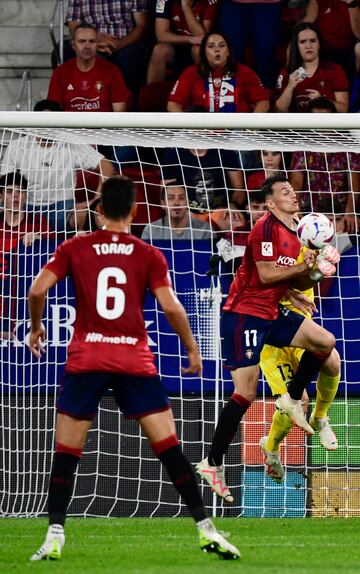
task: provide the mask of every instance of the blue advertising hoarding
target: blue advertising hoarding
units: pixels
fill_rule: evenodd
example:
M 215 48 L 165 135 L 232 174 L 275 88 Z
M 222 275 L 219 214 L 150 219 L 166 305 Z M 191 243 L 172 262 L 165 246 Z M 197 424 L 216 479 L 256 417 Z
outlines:
M 60 381 L 66 359 L 67 347 L 72 335 L 75 316 L 73 289 L 70 280 L 61 282 L 50 293 L 44 315 L 44 322 L 47 332 L 46 358 L 39 361 L 33 358 L 28 348 L 29 323 L 26 296 L 31 281 L 57 246 L 51 241 L 36 242 L 30 249 L 20 245 L 17 251 L 8 255 L 6 263 L 8 271 L 3 277 L 2 296 L 11 300 L 11 320 L 13 335 L 12 341 L 4 339 L 0 341 L 1 363 L 1 380 L 3 391 L 18 392 L 21 388 L 34 392 L 53 392 Z M 219 309 L 215 300 L 211 305 L 210 280 L 207 274 L 211 252 L 211 243 L 206 241 L 164 241 L 157 244 L 165 254 L 170 268 L 175 291 L 188 312 L 192 328 L 199 343 L 204 361 L 203 379 L 181 376 L 181 365 L 186 363 L 186 355 L 177 337 L 170 329 L 163 314 L 150 294 L 146 297 L 144 315 L 149 336 L 149 344 L 156 356 L 160 373 L 170 394 L 193 393 L 214 393 L 217 369 L 219 369 L 219 349 L 217 333 Z M 323 325 L 333 332 L 338 340 L 337 347 L 343 359 L 342 383 L 339 392 L 344 395 L 346 379 L 346 394 L 351 395 L 360 395 L 359 356 L 360 308 L 358 266 L 358 258 L 355 247 L 342 258 L 340 265 L 340 279 L 335 279 L 330 292 L 322 301 L 320 308 Z M 229 374 L 220 369 L 222 390 L 226 393 L 232 390 Z M 229 284 L 229 277 L 221 271 L 221 281 L 226 294 Z M 4 317 L 2 331 L 6 330 L 9 319 Z

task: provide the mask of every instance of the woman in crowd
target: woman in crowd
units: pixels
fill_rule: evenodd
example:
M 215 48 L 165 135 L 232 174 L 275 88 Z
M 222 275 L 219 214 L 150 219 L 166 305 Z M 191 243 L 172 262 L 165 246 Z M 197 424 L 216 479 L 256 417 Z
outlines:
M 260 157 L 260 162 L 264 169 L 259 169 L 251 170 L 247 171 L 247 190 L 260 190 L 262 186 L 265 179 L 279 172 L 284 172 L 283 157 L 282 152 L 278 151 L 263 150 L 262 152 L 258 152 Z
M 275 112 L 306 112 L 309 100 L 323 96 L 333 101 L 338 112 L 347 112 L 349 107 L 348 80 L 340 65 L 323 60 L 321 56 L 321 45 L 318 32 L 314 24 L 307 22 L 303 22 L 294 27 L 290 48 L 288 67 L 282 69 L 278 78 L 276 89 Z
M 200 61 L 199 66 L 194 65 L 186 68 L 177 81 L 171 93 L 168 104 L 168 112 L 183 112 L 191 106 L 203 106 L 210 112 L 269 112 L 269 106 L 268 95 L 255 72 L 245 65 L 236 63 L 233 57 L 230 45 L 226 37 L 221 32 L 210 32 L 205 34 L 200 46 Z

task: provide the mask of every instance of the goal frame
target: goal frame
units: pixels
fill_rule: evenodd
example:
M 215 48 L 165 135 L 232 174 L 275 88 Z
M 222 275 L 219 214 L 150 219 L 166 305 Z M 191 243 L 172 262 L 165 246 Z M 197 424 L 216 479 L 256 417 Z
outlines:
M 182 130 L 191 132 L 195 130 L 202 130 L 216 142 L 216 136 L 221 137 L 223 133 L 234 133 L 236 137 L 232 141 L 234 149 L 252 149 L 241 147 L 240 142 L 243 134 L 248 136 L 252 129 L 255 133 L 288 131 L 294 130 L 294 138 L 300 134 L 309 135 L 316 131 L 329 132 L 330 138 L 334 131 L 339 131 L 344 139 L 344 151 L 360 152 L 360 114 L 219 114 L 197 113 L 145 113 L 137 112 L 121 113 L 57 112 L 0 112 L 0 126 L 4 129 L 36 129 L 38 134 L 43 128 L 45 133 L 47 128 L 78 129 L 88 129 L 100 132 L 104 129 L 127 130 Z M 319 147 L 311 146 L 309 138 L 302 149 L 327 151 L 326 142 Z M 220 404 L 220 395 L 218 385 L 215 386 L 215 423 L 217 416 L 217 410 Z M 273 144 L 259 145 L 257 149 L 278 149 L 279 144 L 275 139 Z M 289 144 L 286 149 L 290 151 L 299 149 L 299 139 Z M 219 514 L 219 507 L 213 498 L 212 501 L 213 515 Z M 220 355 L 216 362 L 216 372 L 220 372 Z M 165 140 L 159 147 L 169 147 L 169 141 Z M 217 332 L 216 346 L 220 346 L 220 336 Z M 220 303 L 216 302 L 216 309 L 220 310 Z M 214 143 L 214 147 L 218 147 L 218 143 Z
M 303 113 L 294 114 L 286 113 L 207 113 L 200 112 L 190 113 L 177 113 L 159 112 L 155 113 L 143 112 L 125 112 L 121 113 L 107 112 L 41 112 L 13 111 L 8 112 L 0 111 L 0 126 L 4 128 L 48 127 L 67 128 L 153 128 L 176 129 L 249 129 L 263 130 L 267 129 L 278 130 L 286 129 L 305 130 L 311 129 L 338 130 L 355 130 L 360 129 L 360 118 L 358 113 L 329 114 Z

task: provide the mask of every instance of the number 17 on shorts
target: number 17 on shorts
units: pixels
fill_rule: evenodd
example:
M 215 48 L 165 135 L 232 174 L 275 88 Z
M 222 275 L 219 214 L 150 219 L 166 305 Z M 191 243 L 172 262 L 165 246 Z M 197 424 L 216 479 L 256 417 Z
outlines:
M 231 312 L 223 312 L 221 320 L 222 354 L 225 368 L 232 370 L 239 368 L 258 364 L 260 361 L 260 354 L 272 325 L 273 321 L 252 316 Z

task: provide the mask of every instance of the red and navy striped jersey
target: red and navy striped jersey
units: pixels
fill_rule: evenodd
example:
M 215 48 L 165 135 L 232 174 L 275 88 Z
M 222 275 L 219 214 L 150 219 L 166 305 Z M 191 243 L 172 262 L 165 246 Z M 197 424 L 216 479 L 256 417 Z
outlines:
M 68 276 L 72 278 L 76 295 L 76 318 L 74 326 L 74 334 L 69 347 L 66 371 L 71 373 L 92 372 L 108 372 L 129 374 L 141 376 L 152 376 L 157 374 L 154 357 L 149 347 L 143 314 L 143 306 L 146 290 L 153 292 L 160 286 L 171 287 L 167 263 L 163 254 L 156 248 L 128 233 L 99 230 L 84 236 L 79 236 L 61 243 L 45 267 L 55 273 L 59 280 Z
M 255 224 L 249 235 L 242 265 L 238 270 L 230 288 L 229 294 L 223 310 L 252 315 L 262 318 L 273 320 L 278 317 L 278 304 L 289 287 L 289 281 L 265 285 L 261 283 L 256 264 L 259 261 L 275 261 L 278 267 L 289 267 L 295 265 L 301 246 L 295 231 L 290 230 L 285 224 L 275 217 L 272 213 L 268 212 Z

